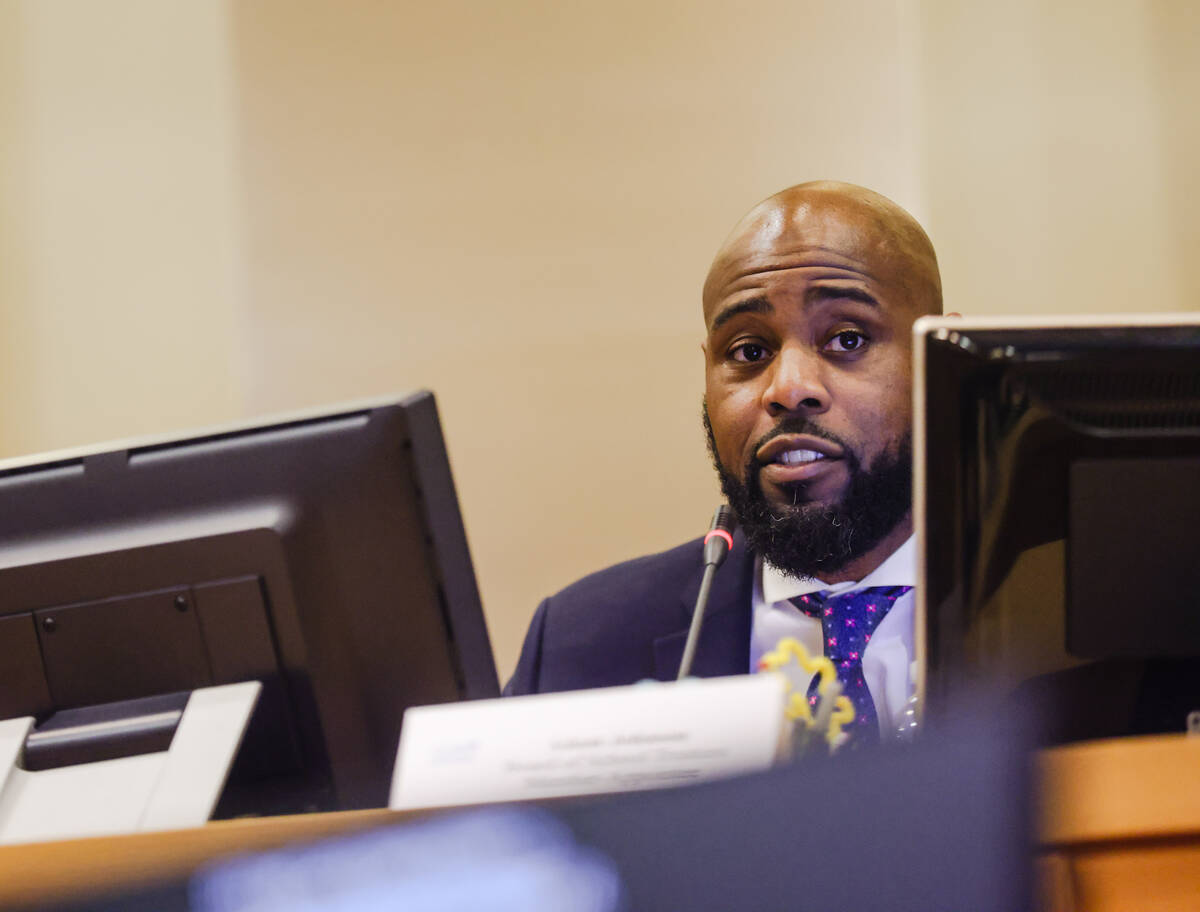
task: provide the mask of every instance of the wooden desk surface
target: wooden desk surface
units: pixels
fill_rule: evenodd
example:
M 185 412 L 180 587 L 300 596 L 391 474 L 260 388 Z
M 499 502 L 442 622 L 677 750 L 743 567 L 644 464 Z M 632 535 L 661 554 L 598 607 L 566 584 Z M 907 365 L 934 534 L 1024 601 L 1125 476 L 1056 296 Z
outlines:
M 1037 839 L 1043 848 L 1039 869 L 1044 907 L 1060 912 L 1101 912 L 1152 907 L 1161 911 L 1200 908 L 1200 738 L 1175 735 L 1083 743 L 1042 752 L 1037 758 L 1039 819 Z M 200 864 L 217 858 L 424 816 L 426 812 L 374 810 L 213 822 L 201 828 L 0 847 L 0 906 L 57 900 L 92 892 L 129 888 L 184 876 Z

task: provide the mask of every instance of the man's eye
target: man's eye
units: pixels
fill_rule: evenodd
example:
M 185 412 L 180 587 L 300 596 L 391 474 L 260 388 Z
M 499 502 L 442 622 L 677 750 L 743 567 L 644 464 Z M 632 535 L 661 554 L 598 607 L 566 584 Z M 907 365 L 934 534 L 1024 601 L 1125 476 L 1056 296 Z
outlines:
M 859 330 L 845 330 L 834 335 L 826 344 L 826 350 L 842 353 L 857 352 L 867 345 L 867 337 Z
M 765 359 L 769 356 L 769 350 L 763 345 L 750 342 L 737 345 L 731 350 L 731 354 L 734 360 L 745 363 L 755 363 Z

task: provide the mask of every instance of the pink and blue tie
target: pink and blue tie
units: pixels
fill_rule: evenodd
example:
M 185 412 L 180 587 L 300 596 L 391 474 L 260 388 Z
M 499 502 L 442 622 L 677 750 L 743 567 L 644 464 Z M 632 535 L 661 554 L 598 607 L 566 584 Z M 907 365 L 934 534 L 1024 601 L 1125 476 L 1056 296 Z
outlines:
M 899 598 L 912 589 L 908 586 L 872 587 L 835 595 L 825 591 L 800 596 L 792 601 L 798 609 L 821 620 L 824 652 L 833 663 L 844 692 L 853 703 L 856 712 L 851 742 L 878 741 L 878 723 L 875 707 L 863 675 L 862 656 L 877 626 Z M 810 702 L 816 702 L 818 678 L 814 679 L 808 690 Z

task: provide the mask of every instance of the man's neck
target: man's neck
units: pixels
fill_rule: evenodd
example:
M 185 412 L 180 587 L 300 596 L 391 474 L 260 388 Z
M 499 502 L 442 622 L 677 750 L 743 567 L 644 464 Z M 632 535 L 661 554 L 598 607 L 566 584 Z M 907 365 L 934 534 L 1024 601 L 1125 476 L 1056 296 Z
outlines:
M 914 533 L 911 512 L 883 539 L 867 553 L 856 558 L 835 571 L 825 571 L 820 574 L 821 581 L 830 585 L 851 581 L 856 582 L 863 579 L 875 570 L 902 545 Z

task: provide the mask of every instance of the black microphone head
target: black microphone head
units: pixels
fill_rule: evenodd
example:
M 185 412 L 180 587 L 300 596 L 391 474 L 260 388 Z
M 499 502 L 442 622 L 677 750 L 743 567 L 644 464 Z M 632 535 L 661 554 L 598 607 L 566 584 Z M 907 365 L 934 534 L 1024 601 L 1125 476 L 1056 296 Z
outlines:
M 721 504 L 715 510 L 710 530 L 721 530 L 731 534 L 735 531 L 737 524 L 737 519 L 731 507 L 727 504 Z
M 733 546 L 732 534 L 736 524 L 734 514 L 728 505 L 722 504 L 715 511 L 710 529 L 704 539 L 704 560 L 706 564 L 719 565 Z

